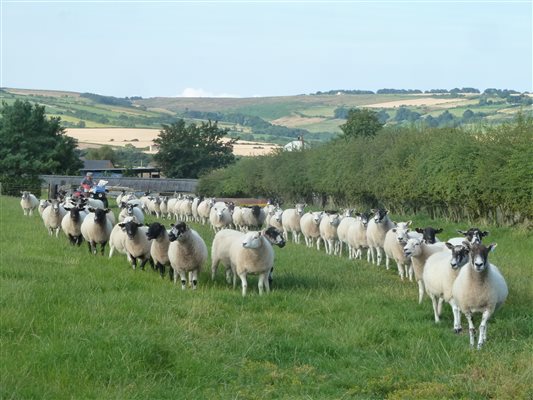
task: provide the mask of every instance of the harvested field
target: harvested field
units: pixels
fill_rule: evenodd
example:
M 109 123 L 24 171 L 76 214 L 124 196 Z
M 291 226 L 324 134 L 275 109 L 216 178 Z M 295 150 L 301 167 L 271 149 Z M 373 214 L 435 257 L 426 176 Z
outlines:
M 271 121 L 272 124 L 285 126 L 288 127 L 296 127 L 306 125 L 320 123 L 327 119 L 326 118 L 316 117 L 304 117 L 296 115 L 293 115 L 285 117 L 279 118 Z
M 366 105 L 363 107 L 374 108 L 397 108 L 403 106 L 437 106 L 442 104 L 446 104 L 448 108 L 452 104 L 457 106 L 462 104 L 469 99 L 463 98 L 460 99 L 456 98 L 432 98 L 427 97 L 425 98 L 417 98 L 405 100 L 392 101 L 388 102 L 378 103 Z

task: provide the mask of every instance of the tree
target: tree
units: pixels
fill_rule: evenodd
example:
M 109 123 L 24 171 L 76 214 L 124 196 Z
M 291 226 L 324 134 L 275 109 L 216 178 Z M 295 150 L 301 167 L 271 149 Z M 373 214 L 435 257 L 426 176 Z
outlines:
M 361 137 L 372 137 L 385 125 L 380 121 L 377 113 L 367 109 L 351 109 L 348 113 L 347 122 L 339 127 L 343 133 L 342 137 L 346 138 Z
M 90 148 L 87 152 L 86 159 L 91 160 L 110 160 L 114 164 L 116 163 L 117 157 L 114 150 L 110 145 L 104 145 L 98 148 Z
M 40 189 L 38 174 L 78 174 L 83 164 L 80 160 L 76 149 L 77 141 L 73 138 L 66 136 L 59 117 L 46 118 L 45 113 L 45 107 L 18 100 L 12 105 L 3 102 L 0 111 L 0 179 L 3 184 L 3 190 L 9 194 L 17 194 L 21 187 L 26 186 L 32 190 Z
M 201 174 L 216 168 L 224 167 L 234 162 L 233 145 L 237 139 L 231 139 L 227 141 L 221 140 L 227 135 L 229 130 L 218 128 L 217 122 L 202 122 L 200 127 L 193 123 L 187 126 L 185 120 L 181 119 L 170 125 L 163 125 L 158 138 L 153 141 L 160 147 L 158 153 L 154 155 L 154 159 L 160 166 L 164 175 L 171 178 L 198 178 Z

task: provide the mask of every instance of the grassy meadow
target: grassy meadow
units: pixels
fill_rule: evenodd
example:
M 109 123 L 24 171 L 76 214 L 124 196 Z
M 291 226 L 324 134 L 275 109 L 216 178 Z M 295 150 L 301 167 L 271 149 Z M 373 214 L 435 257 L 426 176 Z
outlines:
M 491 258 L 507 279 L 510 294 L 505 305 L 493 317 L 488 324 L 488 341 L 482 351 L 470 350 L 465 318 L 462 335 L 453 334 L 451 309 L 445 304 L 441 324 L 434 324 L 431 303 L 427 296 L 417 305 L 417 284 L 400 281 L 396 271 L 347 260 L 290 243 L 283 249 L 276 248 L 274 288 L 270 295 L 258 296 L 255 277 L 249 278 L 249 294 L 246 298 L 226 285 L 221 268 L 215 281 L 211 282 L 208 266 L 201 272 L 198 291 L 182 290 L 149 269 L 132 271 L 122 254 L 112 258 L 89 255 L 85 242 L 80 249 L 71 247 L 62 233 L 59 239 L 48 235 L 38 214 L 24 218 L 18 199 L 2 196 L 0 200 L 1 319 L 0 399 L 112 398 L 117 399 L 303 399 L 524 399 L 533 397 L 533 303 L 532 278 L 533 234 L 519 229 L 483 226 L 498 245 Z M 429 224 L 446 229 L 441 238 L 456 236 L 455 230 L 468 227 L 414 217 L 415 225 Z M 194 225 L 210 247 L 214 233 L 207 227 Z

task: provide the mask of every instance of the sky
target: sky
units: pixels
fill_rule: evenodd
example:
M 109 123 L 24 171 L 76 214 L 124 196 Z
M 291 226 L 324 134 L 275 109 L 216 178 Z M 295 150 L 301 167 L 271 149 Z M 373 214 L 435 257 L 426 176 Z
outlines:
M 242 1 L 180 1 L 164 0 L 142 1 L 72 1 L 58 0 L 48 1 L 0 0 L 1 34 L 1 58 L 0 87 L 87 92 L 120 97 L 133 96 L 240 97 L 292 95 L 339 89 L 376 90 L 382 88 L 427 89 L 464 87 L 512 89 L 533 92 L 533 0 L 501 1 L 393 1 L 278 1 L 274 0 Z

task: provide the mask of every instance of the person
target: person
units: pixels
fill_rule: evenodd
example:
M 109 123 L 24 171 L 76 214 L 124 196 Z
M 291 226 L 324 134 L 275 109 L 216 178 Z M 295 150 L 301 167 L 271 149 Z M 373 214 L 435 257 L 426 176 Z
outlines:
M 95 185 L 93 179 L 93 173 L 91 172 L 87 172 L 85 177 L 81 182 L 81 188 L 82 186 L 84 192 L 88 193 L 94 186 Z

